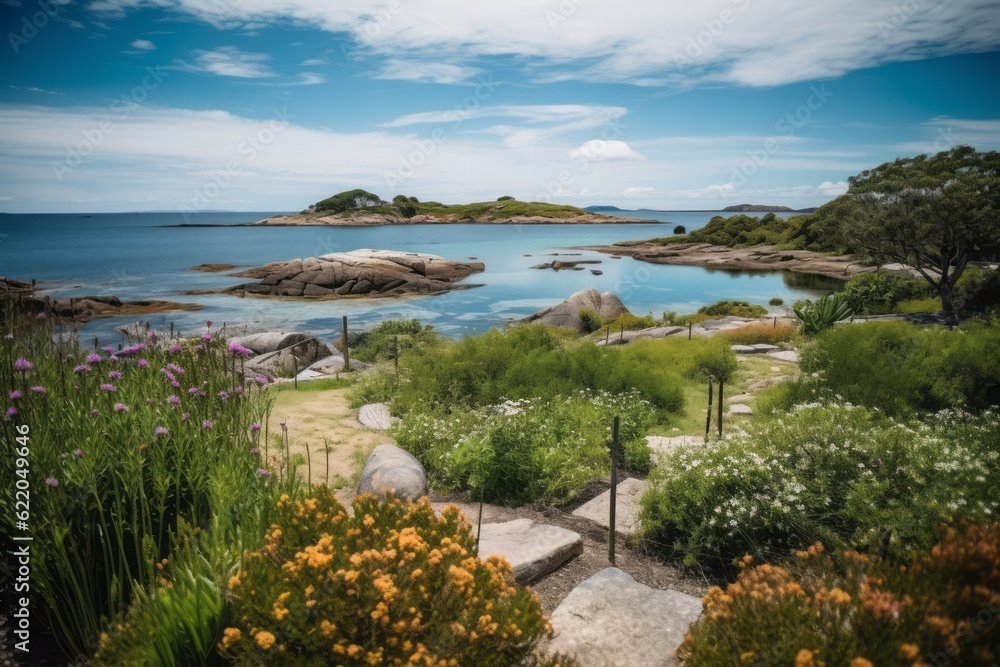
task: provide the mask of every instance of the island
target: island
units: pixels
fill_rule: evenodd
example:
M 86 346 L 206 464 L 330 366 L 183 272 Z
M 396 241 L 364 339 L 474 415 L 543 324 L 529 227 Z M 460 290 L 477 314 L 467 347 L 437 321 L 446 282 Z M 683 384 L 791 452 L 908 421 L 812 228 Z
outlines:
M 244 271 L 233 275 L 260 280 L 227 288 L 220 292 L 240 296 L 279 297 L 318 299 L 329 299 L 359 297 L 388 297 L 412 294 L 436 294 L 458 289 L 469 289 L 481 285 L 457 284 L 471 275 L 486 270 L 483 262 L 460 262 L 429 254 L 363 249 L 354 251 L 328 254 L 317 257 L 276 262 Z
M 789 207 L 781 205 L 740 204 L 726 207 L 720 210 L 724 212 L 764 212 L 809 213 L 815 211 L 815 207 L 800 209 L 793 209 Z
M 657 220 L 606 215 L 567 205 L 519 201 L 509 196 L 503 196 L 494 201 L 449 205 L 433 201 L 421 202 L 416 198 L 398 194 L 390 203 L 363 189 L 343 192 L 313 204 L 307 209 L 295 214 L 279 215 L 252 223 L 248 226 L 369 226 L 392 225 L 444 224 L 660 224 Z

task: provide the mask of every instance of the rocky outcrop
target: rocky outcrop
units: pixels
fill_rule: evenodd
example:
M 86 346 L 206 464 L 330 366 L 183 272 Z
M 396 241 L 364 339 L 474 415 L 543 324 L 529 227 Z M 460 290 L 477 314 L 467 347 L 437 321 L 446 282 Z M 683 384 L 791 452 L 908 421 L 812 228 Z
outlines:
M 505 217 L 496 213 L 474 217 L 467 217 L 456 214 L 433 215 L 419 214 L 408 218 L 391 213 L 380 213 L 368 211 L 358 211 L 350 214 L 334 215 L 327 215 L 312 213 L 281 215 L 251 223 L 254 226 L 372 226 L 395 225 L 444 224 L 660 224 L 657 220 L 609 216 L 591 212 L 582 212 L 577 215 L 569 215 L 565 217 L 549 217 L 541 215 L 525 215 Z
M 853 276 L 874 269 L 861 264 L 850 255 L 831 256 L 804 250 L 777 251 L 769 246 L 760 246 L 748 248 L 732 248 L 704 243 L 679 243 L 663 245 L 649 242 L 624 242 L 619 245 L 590 247 L 585 249 L 631 257 L 637 260 L 660 264 L 692 265 L 729 270 L 786 270 L 801 273 L 823 275 L 846 280 Z
M 640 503 L 642 497 L 649 485 L 646 481 L 633 478 L 628 478 L 619 482 L 617 487 L 615 525 L 616 532 L 625 535 L 631 535 L 639 531 L 640 525 L 639 521 Z M 609 489 L 573 511 L 573 515 L 590 520 L 610 530 L 610 512 L 611 490 Z
M 265 332 L 231 339 L 236 343 L 252 351 L 257 355 L 245 362 L 245 372 L 249 374 L 262 375 L 272 379 L 280 377 L 288 377 L 323 359 L 330 357 L 332 351 L 329 346 L 313 336 L 305 333 Z
M 429 294 L 478 286 L 456 284 L 471 275 L 486 270 L 482 262 L 462 262 L 445 259 L 434 255 L 368 249 L 323 255 L 319 257 L 272 263 L 236 274 L 236 276 L 259 279 L 259 283 L 249 283 L 229 288 L 224 292 L 241 295 L 327 298 L 367 296 L 392 296 L 417 293 Z
M 37 296 L 38 289 L 30 284 L 6 278 L 0 278 L 0 300 L 16 300 L 18 307 L 29 313 L 46 314 L 57 324 L 80 324 L 101 318 L 125 316 L 141 316 L 176 311 L 196 311 L 205 307 L 200 304 L 182 303 L 160 300 L 146 300 L 122 301 L 117 297 L 109 295 L 86 296 L 58 299 L 54 299 L 49 296 Z
M 403 449 L 391 444 L 384 444 L 376 447 L 365 463 L 357 489 L 357 494 L 372 494 L 379 495 L 391 493 L 402 499 L 415 500 L 427 494 L 426 479 L 424 468 L 417 459 Z
M 596 289 L 590 288 L 574 294 L 559 304 L 539 311 L 522 320 L 526 322 L 570 329 L 578 331 L 581 325 L 580 312 L 584 310 L 590 310 L 595 312 L 605 321 L 612 320 L 629 311 L 615 294 L 610 292 L 599 293 Z
M 536 523 L 530 519 L 524 518 L 502 523 L 482 524 L 479 539 L 479 555 L 484 560 L 494 554 L 506 559 L 513 568 L 515 579 L 522 584 L 530 584 L 540 579 L 569 560 L 583 553 L 583 541 L 578 533 L 556 526 Z
M 552 269 L 557 271 L 562 270 L 582 270 L 585 268 L 578 265 L 589 264 L 600 264 L 602 260 L 576 260 L 570 261 L 554 260 L 551 262 L 544 263 L 529 267 L 533 269 Z

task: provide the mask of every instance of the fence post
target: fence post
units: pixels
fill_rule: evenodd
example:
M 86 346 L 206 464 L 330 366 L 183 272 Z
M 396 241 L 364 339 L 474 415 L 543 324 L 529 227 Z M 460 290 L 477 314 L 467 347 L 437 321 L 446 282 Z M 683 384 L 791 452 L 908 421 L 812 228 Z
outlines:
M 718 417 L 718 435 L 721 440 L 723 433 L 723 425 L 724 383 L 720 378 L 719 385 Z
M 708 390 L 708 406 L 706 419 L 705 436 L 706 443 L 709 437 L 713 402 L 713 384 L 710 379 Z
M 395 372 L 398 374 L 398 363 L 399 359 L 398 342 L 398 335 L 394 335 L 393 354 Z
M 693 322 L 689 322 L 688 340 L 691 340 L 692 336 L 693 324 Z
M 293 356 L 293 377 L 294 387 L 297 391 L 298 385 L 298 368 L 297 357 L 295 357 L 293 352 L 292 358 Z
M 619 416 L 616 415 L 613 420 L 613 430 L 611 448 L 611 481 L 610 504 L 610 529 L 609 552 L 609 562 L 615 566 L 616 522 L 617 476 L 619 439 L 619 427 L 620 421 Z
M 345 314 L 343 317 L 343 344 L 344 350 L 345 372 L 350 372 L 350 358 L 348 342 L 348 318 Z

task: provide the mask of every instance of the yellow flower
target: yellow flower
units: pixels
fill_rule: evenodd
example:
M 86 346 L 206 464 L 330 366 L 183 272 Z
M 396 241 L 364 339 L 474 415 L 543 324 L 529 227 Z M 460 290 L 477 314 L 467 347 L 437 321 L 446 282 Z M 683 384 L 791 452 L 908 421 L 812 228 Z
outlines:
M 808 649 L 801 649 L 796 657 L 795 664 L 796 667 L 812 667 L 814 664 L 814 656 L 816 652 Z
M 234 589 L 240 585 L 241 581 L 239 574 L 230 577 L 228 581 L 228 589 Z
M 850 662 L 850 667 L 874 667 L 872 662 L 862 657 L 856 657 Z
M 915 660 L 920 654 L 920 650 L 918 646 L 912 643 L 905 643 L 900 646 L 900 653 L 903 658 L 910 660 Z
M 274 644 L 276 640 L 274 635 L 267 631 L 259 631 L 255 636 L 256 642 L 262 649 L 267 650 Z
M 851 598 L 849 594 L 838 588 L 833 588 L 829 593 L 829 599 L 835 604 L 845 606 L 851 602 Z
M 241 639 L 241 631 L 237 628 L 226 628 L 221 643 L 223 648 L 229 648 L 234 643 Z
M 320 628 L 321 632 L 325 638 L 331 638 L 336 631 L 336 626 L 329 621 L 324 619 L 320 624 Z

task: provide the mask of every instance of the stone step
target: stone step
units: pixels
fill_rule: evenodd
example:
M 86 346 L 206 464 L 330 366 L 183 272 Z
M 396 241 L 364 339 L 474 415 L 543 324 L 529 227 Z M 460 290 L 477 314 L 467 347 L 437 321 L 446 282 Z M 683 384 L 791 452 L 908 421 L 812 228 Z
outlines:
M 482 525 L 480 538 L 479 555 L 484 560 L 492 555 L 502 556 L 510 562 L 514 569 L 515 579 L 522 584 L 533 583 L 583 552 L 583 541 L 578 533 L 556 526 L 536 523 L 530 519 L 525 518 L 503 523 L 490 523 Z
M 640 507 L 640 499 L 648 487 L 648 482 L 632 478 L 628 478 L 619 482 L 616 497 L 616 532 L 626 535 L 634 534 L 639 528 L 638 516 Z M 610 530 L 610 508 L 611 490 L 609 489 L 573 511 L 573 515 L 588 519 Z

